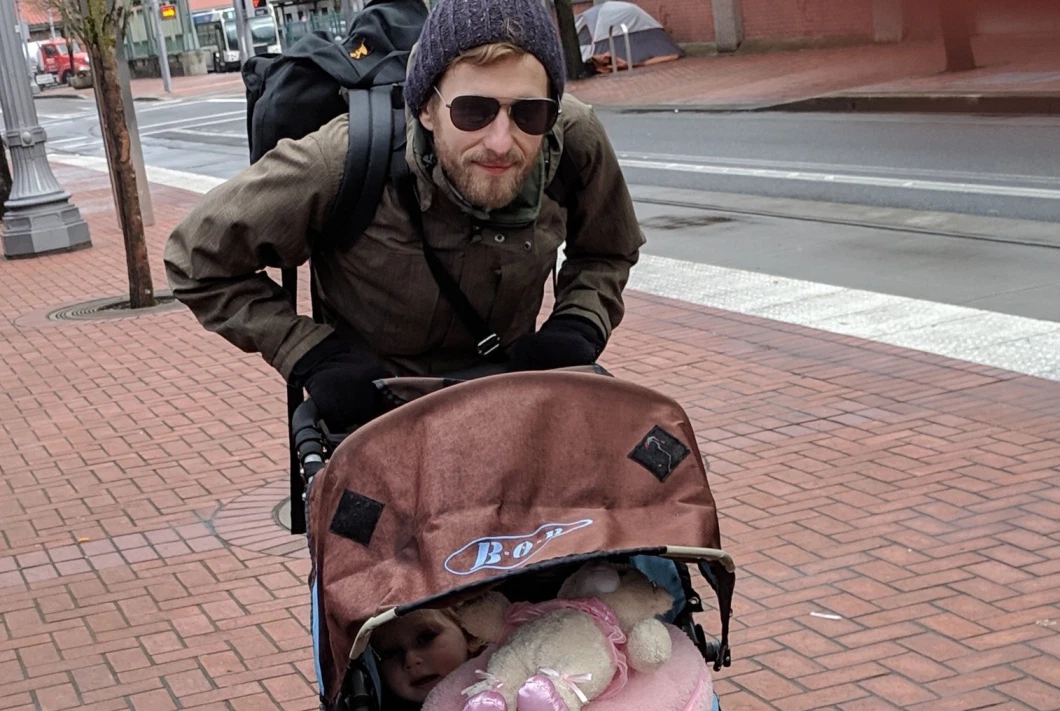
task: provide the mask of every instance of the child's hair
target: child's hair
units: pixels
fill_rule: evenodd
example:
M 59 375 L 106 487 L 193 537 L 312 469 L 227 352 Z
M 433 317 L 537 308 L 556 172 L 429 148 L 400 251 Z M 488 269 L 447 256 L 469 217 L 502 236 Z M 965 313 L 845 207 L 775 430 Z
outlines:
M 490 643 L 473 635 L 467 630 L 458 614 L 456 613 L 454 608 L 448 607 L 446 608 L 437 608 L 437 611 L 449 618 L 460 628 L 468 642 L 469 648 L 469 658 L 477 657 Z

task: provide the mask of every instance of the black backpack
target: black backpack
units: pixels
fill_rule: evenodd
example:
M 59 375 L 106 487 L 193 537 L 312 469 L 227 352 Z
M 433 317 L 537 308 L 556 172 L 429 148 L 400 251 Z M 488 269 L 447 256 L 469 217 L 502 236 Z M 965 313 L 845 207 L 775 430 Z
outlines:
M 345 112 L 349 112 L 349 142 L 343 179 L 324 237 L 331 245 L 356 239 L 371 221 L 388 179 L 398 180 L 407 172 L 404 106 L 402 91 L 409 56 L 429 12 L 422 0 L 375 0 L 355 15 L 341 43 L 330 40 L 325 32 L 317 31 L 303 37 L 281 55 L 265 55 L 249 58 L 241 70 L 247 92 L 247 122 L 251 164 L 257 161 L 283 138 L 300 139 Z
M 410 172 L 405 157 L 407 139 L 403 90 L 409 56 L 429 12 L 423 0 L 374 0 L 354 16 L 342 42 L 332 41 L 325 32 L 317 31 L 303 37 L 281 55 L 260 55 L 248 59 L 241 69 L 247 96 L 247 125 L 251 163 L 256 162 L 284 138 L 299 139 L 315 131 L 343 113 L 349 112 L 349 144 L 342 181 L 320 242 L 342 248 L 350 247 L 372 221 L 388 180 L 397 184 L 415 229 L 421 232 L 418 208 L 412 201 Z M 499 339 L 476 312 L 425 240 L 424 250 L 431 272 L 462 322 L 469 329 L 485 355 L 483 344 L 493 344 L 489 352 L 498 352 Z M 570 211 L 580 182 L 577 168 L 565 151 L 547 193 Z M 304 486 L 293 432 L 291 448 L 291 533 L 305 533 Z M 297 270 L 282 269 L 282 285 L 296 305 Z M 288 424 L 304 398 L 301 388 L 288 387 Z M 326 321 L 312 284 L 312 268 L 310 291 L 314 321 Z M 578 227 L 568 222 L 568 231 Z

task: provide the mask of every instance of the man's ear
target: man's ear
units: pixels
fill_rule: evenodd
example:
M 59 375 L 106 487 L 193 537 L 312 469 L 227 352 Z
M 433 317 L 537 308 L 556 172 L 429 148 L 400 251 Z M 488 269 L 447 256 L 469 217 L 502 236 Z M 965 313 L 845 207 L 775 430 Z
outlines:
M 435 108 L 436 102 L 432 99 L 427 102 L 421 111 L 419 118 L 421 124 L 427 131 L 434 132 L 435 130 Z

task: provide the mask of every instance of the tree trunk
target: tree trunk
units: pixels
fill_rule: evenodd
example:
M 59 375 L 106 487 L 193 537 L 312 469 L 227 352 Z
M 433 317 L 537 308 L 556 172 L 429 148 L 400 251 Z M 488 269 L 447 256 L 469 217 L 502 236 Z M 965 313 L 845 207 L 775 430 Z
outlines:
M 114 48 L 91 46 L 93 69 L 103 121 L 101 128 L 106 135 L 104 143 L 106 148 L 119 210 L 119 219 L 124 238 L 129 284 L 130 307 L 136 309 L 156 305 L 134 167 L 131 158 L 131 149 Z
M 9 165 L 6 156 L 5 148 L 0 143 L 0 218 L 3 217 L 5 210 L 4 206 L 9 196 L 13 181 Z
M 946 72 L 953 72 L 969 71 L 976 68 L 975 60 L 971 42 L 970 25 L 968 13 L 969 3 L 965 0 L 939 0 L 939 7 L 941 28 L 946 56 Z
M 73 46 L 74 38 L 67 32 L 65 26 L 61 30 L 61 35 L 66 42 L 66 45 L 70 70 L 70 76 L 73 77 L 75 70 L 75 54 Z
M 581 53 L 576 30 L 572 4 L 572 0 L 555 0 L 555 9 L 557 22 L 564 53 L 568 79 L 575 80 L 587 77 L 589 73 L 581 59 Z

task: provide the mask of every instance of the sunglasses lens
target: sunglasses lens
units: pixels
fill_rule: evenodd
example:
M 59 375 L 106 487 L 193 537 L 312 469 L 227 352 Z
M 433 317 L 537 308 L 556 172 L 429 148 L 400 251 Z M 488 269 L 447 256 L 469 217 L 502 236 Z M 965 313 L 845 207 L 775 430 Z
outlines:
M 457 129 L 464 131 L 476 131 L 490 124 L 496 117 L 500 109 L 500 102 L 494 98 L 475 96 L 460 96 L 453 99 L 450 113 L 453 124 Z
M 513 103 L 511 109 L 511 118 L 522 131 L 531 135 L 542 135 L 548 132 L 553 126 L 558 116 L 558 106 L 556 102 L 546 99 L 523 99 Z

